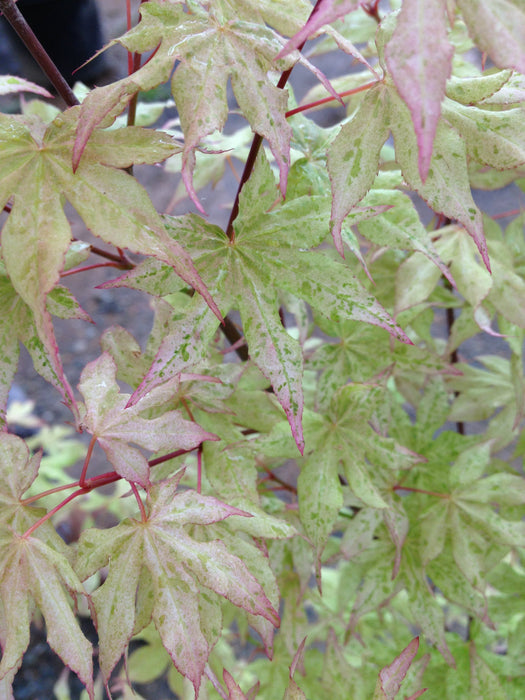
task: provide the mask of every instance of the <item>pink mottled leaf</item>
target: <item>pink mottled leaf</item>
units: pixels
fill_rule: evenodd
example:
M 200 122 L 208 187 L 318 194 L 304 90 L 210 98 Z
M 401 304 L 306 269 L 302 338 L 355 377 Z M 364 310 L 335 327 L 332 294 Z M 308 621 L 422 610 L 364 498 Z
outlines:
M 209 525 L 233 516 L 246 516 L 244 512 L 210 497 L 203 496 L 192 491 L 176 492 L 181 473 L 173 478 L 153 485 L 148 498 L 148 520 L 144 523 L 128 520 L 109 530 L 86 530 L 80 539 L 77 571 L 83 580 L 109 563 L 109 573 L 104 583 L 93 595 L 102 652 L 101 663 L 103 674 L 107 678 L 123 653 L 132 635 L 139 611 L 136 607 L 139 587 L 141 594 L 153 599 L 152 617 L 163 644 L 177 669 L 193 683 L 197 696 L 208 657 L 220 634 L 222 623 L 220 597 L 226 598 L 252 615 L 261 616 L 275 625 L 279 625 L 279 617 L 259 583 L 241 559 L 220 540 L 204 541 L 191 537 L 186 525 Z M 149 576 L 141 575 L 144 566 Z M 256 551 L 254 545 L 246 545 Z
M 311 16 L 302 29 L 292 37 L 278 55 L 278 58 L 283 57 L 301 45 L 323 26 L 332 22 L 355 10 L 359 9 L 360 5 L 360 0 L 320 0 Z
M 435 133 L 441 112 L 441 104 L 445 94 L 446 83 L 451 74 L 452 58 L 454 50 L 447 37 L 446 7 L 443 0 L 427 0 L 423 3 L 418 0 L 404 0 L 393 35 L 385 50 L 386 63 L 399 93 L 409 108 L 416 134 L 419 152 L 418 165 L 421 178 L 425 182 L 429 170 Z
M 390 665 L 383 668 L 380 672 L 374 696 L 374 700 L 394 700 L 400 689 L 402 683 L 419 648 L 419 638 L 415 637 L 410 643 Z
M 223 678 L 227 688 L 228 692 L 228 700 L 247 700 L 247 696 L 243 693 L 239 685 L 235 681 L 231 674 L 225 669 L 223 671 Z
M 476 0 L 458 0 L 457 4 L 463 16 L 469 32 L 481 49 L 487 53 L 499 68 L 513 68 L 521 73 L 525 73 L 525 7 L 522 0 L 484 0 L 480 2 Z
M 283 700 L 306 700 L 306 695 L 293 679 L 298 668 L 298 667 L 304 670 L 304 656 L 306 637 L 305 637 L 300 644 L 294 656 L 289 672 L 289 681 Z
M 75 170 L 85 155 L 86 145 L 96 125 L 109 125 L 139 90 L 148 90 L 168 80 L 175 66 L 172 82 L 172 89 L 184 134 L 183 166 L 182 173 L 188 192 L 202 212 L 193 184 L 194 151 L 204 137 L 223 127 L 228 114 L 226 87 L 229 79 L 240 108 L 253 130 L 267 139 L 279 169 L 281 194 L 285 194 L 289 159 L 291 128 L 286 119 L 287 93 L 276 86 L 269 76 L 270 71 L 289 68 L 301 58 L 297 55 L 275 63 L 275 57 L 285 41 L 270 28 L 255 22 L 249 6 L 228 3 L 216 8 L 213 3 L 208 13 L 186 13 L 180 4 L 149 2 L 141 6 L 141 23 L 117 41 L 129 50 L 141 53 L 155 49 L 154 54 L 142 68 L 128 77 L 90 93 L 83 103 L 73 154 Z
M 47 98 L 52 98 L 52 95 L 44 88 L 28 80 L 12 75 L 0 75 L 0 95 L 24 92 L 31 92 Z
M 178 449 L 191 450 L 207 439 L 216 439 L 214 435 L 205 431 L 195 423 L 184 420 L 178 411 L 169 411 L 156 418 L 150 419 L 142 417 L 141 413 L 154 404 L 155 400 L 161 401 L 158 390 L 155 395 L 149 394 L 133 406 L 126 408 L 130 395 L 119 393 L 119 388 L 116 382 L 116 366 L 109 353 L 103 353 L 98 359 L 88 364 L 82 372 L 79 388 L 85 400 L 85 406 L 82 411 L 82 426 L 96 438 L 116 470 L 120 475 L 129 480 L 145 486 L 149 485 L 149 468 L 147 460 L 139 450 L 131 446 L 132 443 L 151 451 L 170 451 Z
M 89 697 L 93 700 L 92 657 L 92 646 L 83 635 L 72 609 L 71 595 L 83 594 L 84 590 L 68 559 L 67 547 L 48 521 L 38 529 L 38 536 L 24 537 L 20 535 L 38 521 L 44 511 L 22 503 L 22 496 L 35 479 L 40 463 L 40 453 L 30 458 L 28 448 L 23 440 L 13 435 L 0 434 L 0 640 L 2 647 L 0 666 L 0 678 L 18 668 L 30 638 L 30 623 L 36 606 L 45 619 L 49 644 L 69 667 L 76 673 L 86 687 Z

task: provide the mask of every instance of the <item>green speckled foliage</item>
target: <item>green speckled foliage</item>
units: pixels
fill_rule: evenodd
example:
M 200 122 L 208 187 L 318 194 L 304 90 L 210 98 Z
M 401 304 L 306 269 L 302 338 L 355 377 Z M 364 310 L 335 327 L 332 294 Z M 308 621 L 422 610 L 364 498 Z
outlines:
M 179 700 L 392 700 L 396 698 L 519 700 L 525 696 L 523 613 L 525 574 L 525 391 L 523 347 L 525 336 L 525 110 L 525 6 L 521 0 L 395 0 L 379 3 L 375 0 L 145 0 L 133 27 L 116 41 L 134 55 L 135 72 L 104 87 L 67 89 L 53 70 L 50 81 L 67 103 L 63 110 L 43 101 L 47 90 L 15 76 L 0 76 L 0 94 L 35 92 L 39 100 L 21 101 L 19 113 L 0 113 L 0 488 L 0 698 L 14 700 L 12 684 L 30 642 L 31 621 L 45 625 L 49 644 L 83 683 L 88 700 L 132 697 L 135 688 L 162 676 Z M 101 354 L 84 366 L 78 388 L 72 386 L 54 322 L 92 321 L 67 286 L 72 274 L 81 274 L 87 289 L 95 285 L 91 271 L 105 265 L 115 273 L 102 286 L 116 298 L 126 286 L 148 298 L 155 320 L 144 347 L 121 325 L 100 329 Z M 13 432 L 28 410 L 7 403 L 23 343 L 37 372 L 50 384 L 49 400 L 63 401 L 70 410 L 72 427 L 36 425 L 40 432 L 26 441 Z M 132 171 L 135 164 L 163 167 L 180 215 L 160 213 Z M 201 208 L 228 166 L 238 175 L 238 191 L 222 196 L 220 212 Z M 299 104 L 287 79 L 299 63 L 319 80 Z M 66 201 L 107 248 L 72 238 Z M 485 203 L 472 189 L 503 189 L 516 203 L 511 212 Z M 315 110 L 339 106 L 342 123 L 320 127 Z M 148 92 L 168 82 L 174 102 L 150 104 Z M 95 650 L 79 622 L 90 614 L 99 635 Z M 321 73 L 315 62 L 326 54 L 346 72 Z M 223 133 L 230 112 L 244 119 L 236 133 Z M 97 473 L 90 458 L 100 448 L 108 467 Z M 0 0 L 5 16 L 17 19 L 14 0 Z M 86 445 L 67 439 L 72 428 L 87 436 Z M 73 536 L 67 543 L 57 533 L 70 520 Z M 29 34 L 25 44 L 37 56 L 40 50 Z M 57 679 L 56 697 L 66 697 L 63 680 Z M 231 215 L 221 228 L 224 205 Z M 75 478 L 65 471 L 78 461 Z

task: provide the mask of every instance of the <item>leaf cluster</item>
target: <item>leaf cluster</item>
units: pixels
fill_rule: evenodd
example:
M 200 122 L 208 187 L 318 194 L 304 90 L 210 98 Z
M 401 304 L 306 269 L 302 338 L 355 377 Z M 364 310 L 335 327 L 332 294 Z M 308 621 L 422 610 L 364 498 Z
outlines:
M 179 698 L 371 698 L 521 698 L 525 689 L 521 624 L 525 549 L 524 416 L 525 243 L 522 212 L 513 212 L 505 228 L 481 211 L 472 189 L 525 191 L 525 90 L 524 7 L 517 1 L 436 0 L 391 2 L 320 0 L 313 7 L 305 0 L 149 0 L 141 4 L 139 23 L 115 41 L 143 60 L 136 71 L 59 110 L 37 102 L 21 104 L 20 114 L 0 113 L 0 205 L 4 210 L 0 262 L 0 696 L 12 699 L 12 682 L 28 646 L 31 620 L 43 616 L 50 645 L 83 683 L 90 700 L 100 696 L 92 665 L 93 649 L 78 622 L 78 611 L 89 612 L 97 629 L 100 681 L 114 697 L 130 698 L 129 683 L 146 683 L 163 674 Z M 82 273 L 89 281 L 92 255 L 119 272 L 102 286 L 116 294 L 125 286 L 147 295 L 155 318 L 145 348 L 121 325 L 103 330 L 100 357 L 85 363 L 77 392 L 71 385 L 53 319 L 91 321 L 67 286 L 68 275 Z M 35 369 L 59 394 L 77 431 L 89 437 L 85 454 L 61 453 L 58 437 L 25 441 L 11 432 L 6 401 L 17 370 L 20 342 L 28 349 Z M 180 204 L 184 191 L 200 213 L 159 214 L 132 169 L 145 163 L 181 175 L 173 200 Z M 218 226 L 218 212 L 204 213 L 198 193 L 222 177 L 226 164 L 244 169 L 227 226 Z M 169 82 L 178 118 L 155 126 L 168 104 L 135 106 L 138 96 Z M 316 55 L 335 51 L 360 64 L 348 74 L 330 80 L 314 65 Z M 297 63 L 311 70 L 320 82 L 298 105 L 287 78 Z M 84 526 L 77 541 L 66 544 L 58 534 L 58 522 L 81 500 Z M 307 112 L 337 100 L 345 104 L 343 123 L 323 129 Z M 66 202 L 111 250 L 72 237 Z M 20 78 L 0 78 L 0 92 L 43 91 Z M 247 122 L 235 135 L 223 133 L 231 110 Z M 98 444 L 109 466 L 103 473 L 92 472 L 91 457 Z M 320 36 L 308 61 L 301 51 L 306 40 Z M 71 482 L 63 470 L 77 457 L 81 463 Z M 117 518 L 111 528 L 100 525 L 103 508 Z M 142 643 L 127 656 L 131 639 Z

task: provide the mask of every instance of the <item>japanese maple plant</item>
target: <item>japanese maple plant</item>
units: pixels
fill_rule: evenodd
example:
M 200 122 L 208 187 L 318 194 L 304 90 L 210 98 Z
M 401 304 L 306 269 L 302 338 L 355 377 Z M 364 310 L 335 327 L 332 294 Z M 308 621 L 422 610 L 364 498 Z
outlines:
M 45 72 L 64 109 L 24 98 L 19 114 L 0 113 L 0 203 L 2 214 L 0 283 L 0 698 L 12 698 L 12 683 L 29 643 L 31 621 L 43 619 L 49 644 L 82 682 L 87 697 L 131 697 L 129 684 L 163 675 L 178 698 L 388 699 L 398 697 L 517 699 L 525 696 L 523 615 L 525 582 L 525 482 L 517 461 L 525 453 L 523 351 L 525 320 L 525 215 L 519 209 L 482 214 L 471 190 L 525 189 L 525 5 L 522 0 L 317 0 L 151 0 L 141 3 L 139 18 L 118 40 L 129 53 L 129 75 L 101 88 L 71 90 L 11 0 L 0 0 L 0 8 Z M 68 379 L 52 320 L 87 317 L 66 284 L 75 273 L 89 286 L 94 269 L 110 265 L 115 273 L 105 289 L 134 288 L 151 298 L 154 326 L 144 348 L 120 325 L 101 330 L 101 356 L 85 364 L 77 389 Z M 36 371 L 53 386 L 49 399 L 66 403 L 76 429 L 90 438 L 75 480 L 65 472 L 45 481 L 43 454 L 10 431 L 6 403 L 18 366 L 19 342 L 27 348 Z M 174 201 L 185 187 L 187 213 L 176 216 L 159 213 L 132 172 L 134 164 L 157 164 L 181 174 Z M 113 528 L 92 516 L 76 541 L 66 543 L 56 531 L 59 516 L 111 502 L 108 489 L 120 489 Z M 201 189 L 220 178 L 226 167 L 241 173 L 225 230 L 217 225 L 218 212 L 203 210 Z M 153 116 L 147 93 L 169 82 L 178 119 Z M 318 82 L 298 104 L 288 80 L 296 63 L 312 71 Z M 346 53 L 347 75 L 324 75 L 316 65 L 318 55 Z M 66 213 L 72 207 L 105 248 L 74 239 Z M 0 93 L 46 91 L 16 76 L 2 76 Z M 344 106 L 344 119 L 328 129 L 318 125 L 315 110 Z M 95 650 L 80 628 L 79 614 L 90 615 L 99 636 Z M 223 131 L 233 104 L 246 123 L 234 133 Z M 98 444 L 107 458 L 107 471 L 93 471 L 90 458 Z M 488 351 L 463 350 L 472 337 Z

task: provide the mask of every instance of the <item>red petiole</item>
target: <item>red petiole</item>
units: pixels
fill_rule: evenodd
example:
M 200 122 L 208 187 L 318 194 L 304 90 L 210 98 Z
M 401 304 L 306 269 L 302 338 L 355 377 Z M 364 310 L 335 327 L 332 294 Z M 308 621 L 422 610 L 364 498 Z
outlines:
M 285 113 L 286 118 L 290 117 L 298 113 L 309 110 L 328 103 L 336 101 L 336 97 L 331 96 L 323 98 L 314 102 L 299 106 Z M 376 80 L 369 83 L 364 84 L 356 88 L 350 89 L 337 94 L 341 98 L 350 96 L 369 89 L 375 86 L 382 81 Z
M 89 444 L 80 479 L 75 482 L 54 488 L 20 501 L 21 505 L 26 506 L 48 495 L 72 488 L 77 488 L 77 491 L 71 494 L 31 526 L 23 535 L 24 539 L 28 537 L 41 525 L 64 507 L 75 498 L 88 493 L 94 489 L 118 481 L 124 477 L 114 471 L 105 473 L 88 479 L 85 478 L 89 462 L 97 439 L 93 436 Z M 174 458 L 194 451 L 181 449 L 148 461 L 150 468 Z M 142 522 L 146 522 L 147 517 L 142 500 L 134 483 L 130 483 L 131 488 L 139 505 Z

